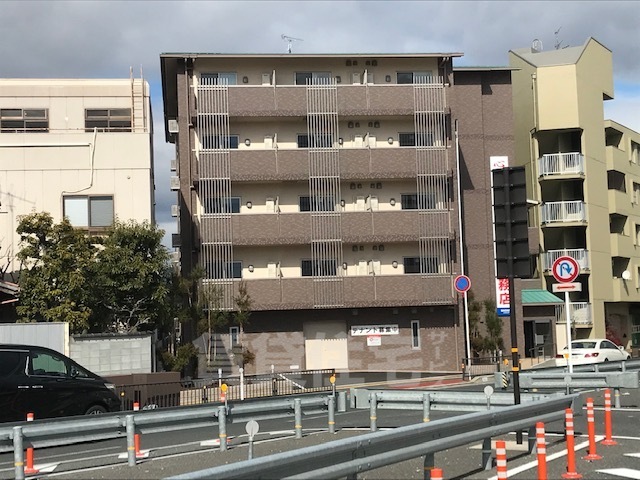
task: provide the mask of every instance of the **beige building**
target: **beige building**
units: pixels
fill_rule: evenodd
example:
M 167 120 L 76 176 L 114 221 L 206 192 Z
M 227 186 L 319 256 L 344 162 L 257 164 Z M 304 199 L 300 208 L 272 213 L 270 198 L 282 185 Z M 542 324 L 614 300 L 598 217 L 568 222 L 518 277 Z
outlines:
M 575 338 L 600 338 L 609 335 L 628 348 L 640 345 L 640 215 L 640 168 L 638 164 L 640 134 L 609 120 L 605 121 L 603 101 L 613 98 L 612 52 L 592 37 L 582 46 L 546 51 L 532 48 L 510 51 L 510 64 L 515 70 L 513 74 L 513 95 L 516 144 L 516 164 L 527 165 L 529 197 L 540 203 L 531 210 L 532 224 L 539 226 L 540 248 L 536 274 L 549 291 L 555 281 L 552 275 L 553 262 L 560 256 L 568 255 L 576 259 L 580 267 L 580 275 L 576 281 L 582 283 L 582 291 L 570 293 L 570 314 Z M 556 308 L 556 342 L 559 349 L 566 345 L 564 304 Z
M 116 218 L 120 220 L 154 221 L 154 186 L 152 140 L 152 122 L 148 82 L 134 78 L 96 80 L 78 79 L 0 79 L 0 233 L 2 265 L 12 264 L 19 247 L 16 229 L 20 216 L 36 212 L 48 211 L 58 223 L 66 215 L 74 226 L 96 234 L 111 225 Z M 19 266 L 13 264 L 9 272 Z

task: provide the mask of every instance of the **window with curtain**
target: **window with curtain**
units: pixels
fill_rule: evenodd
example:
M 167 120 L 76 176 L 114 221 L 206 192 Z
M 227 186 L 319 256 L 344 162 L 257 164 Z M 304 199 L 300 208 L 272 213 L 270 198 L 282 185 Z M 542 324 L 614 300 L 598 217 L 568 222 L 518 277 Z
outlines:
M 68 218 L 72 226 L 83 228 L 105 228 L 111 226 L 114 220 L 114 211 L 113 196 L 65 196 L 63 199 L 63 215 Z

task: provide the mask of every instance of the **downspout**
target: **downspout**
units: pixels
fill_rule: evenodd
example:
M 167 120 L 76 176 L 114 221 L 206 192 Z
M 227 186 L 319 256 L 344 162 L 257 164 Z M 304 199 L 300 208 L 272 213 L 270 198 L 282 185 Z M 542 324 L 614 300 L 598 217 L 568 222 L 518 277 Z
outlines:
M 79 193 L 89 189 L 93 186 L 94 179 L 95 151 L 95 146 L 97 138 L 97 129 L 95 126 L 94 129 L 93 142 L 88 144 L 90 151 L 89 155 L 90 165 L 90 174 L 89 185 L 85 187 L 75 191 L 61 191 L 62 194 L 68 193 L 70 194 Z

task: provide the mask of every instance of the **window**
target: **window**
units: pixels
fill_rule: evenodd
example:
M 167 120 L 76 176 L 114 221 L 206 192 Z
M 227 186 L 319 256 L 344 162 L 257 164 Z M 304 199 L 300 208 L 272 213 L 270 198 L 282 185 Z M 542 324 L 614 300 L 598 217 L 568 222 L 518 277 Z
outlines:
M 4 133 L 19 133 L 24 132 L 29 133 L 48 132 L 49 128 L 48 109 L 0 109 L 0 131 Z
M 216 72 L 214 73 L 201 73 L 201 81 L 202 85 L 237 85 L 237 74 L 234 72 Z
M 321 197 L 299 196 L 299 208 L 300 212 L 317 211 L 335 211 L 335 199 L 330 196 Z
M 630 159 L 632 163 L 637 164 L 639 163 L 640 159 L 640 144 L 633 141 L 631 141 L 631 157 Z
M 114 216 L 113 196 L 67 196 L 63 198 L 63 213 L 74 227 L 96 227 L 100 228 L 104 227 L 108 227 L 113 224 Z
M 319 260 L 314 261 L 309 259 L 305 259 L 301 261 L 302 276 L 336 276 L 337 272 L 337 263 L 335 259 Z
M 240 213 L 240 207 L 241 197 L 209 197 L 204 199 L 203 204 L 205 214 L 228 213 Z
M 231 135 L 227 136 L 223 135 L 204 135 L 202 139 L 202 149 L 238 149 L 239 141 L 239 135 Z
M 0 377 L 18 374 L 24 375 L 25 371 L 24 353 L 17 351 L 0 351 Z
M 399 146 L 416 146 L 421 147 L 434 145 L 433 134 L 429 132 L 416 133 L 414 132 L 409 132 L 405 133 L 399 133 Z
M 326 84 L 330 82 L 331 76 L 331 72 L 295 72 L 295 85 L 320 84 Z
M 428 83 L 431 79 L 432 75 L 431 71 L 424 71 L 420 72 L 397 72 L 397 83 L 401 84 Z
M 438 273 L 438 266 L 439 262 L 437 257 L 424 257 L 421 262 L 419 257 L 403 257 L 404 273 L 407 274 L 411 274 L 420 273 L 425 274 Z
M 231 326 L 229 329 L 230 344 L 230 348 L 233 348 L 239 345 L 239 335 L 240 331 L 238 326 Z
M 319 134 L 313 135 L 301 134 L 297 134 L 297 140 L 298 148 L 331 148 L 333 145 L 333 134 Z
M 421 195 L 415 194 L 401 194 L 401 209 L 421 209 L 425 210 L 437 208 L 436 202 L 436 198 L 435 194 L 431 193 L 426 193 Z
M 420 325 L 418 320 L 412 320 L 411 323 L 412 344 L 412 348 L 417 349 L 421 348 L 420 347 Z
M 112 109 L 85 109 L 85 131 L 89 132 L 95 129 L 101 132 L 131 132 L 132 121 L 130 108 L 116 108 Z
M 30 374 L 33 375 L 62 376 L 67 376 L 67 364 L 62 358 L 43 352 L 33 353 L 31 360 L 31 367 Z
M 242 278 L 242 262 L 238 261 L 232 262 L 211 262 L 206 265 L 206 269 L 207 278 L 214 279 L 219 279 Z
M 633 182 L 633 203 L 636 204 L 640 204 L 640 184 Z

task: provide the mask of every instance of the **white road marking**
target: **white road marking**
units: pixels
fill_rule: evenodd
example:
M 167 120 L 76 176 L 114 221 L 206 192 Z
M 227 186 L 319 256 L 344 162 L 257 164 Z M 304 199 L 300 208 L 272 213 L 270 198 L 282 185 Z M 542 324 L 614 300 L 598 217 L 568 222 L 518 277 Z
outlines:
M 626 456 L 638 458 L 640 458 L 640 453 L 626 453 L 628 454 L 623 454 Z
M 632 469 L 624 468 L 615 468 L 613 469 L 597 470 L 598 473 L 604 473 L 625 478 L 640 480 L 640 471 Z

